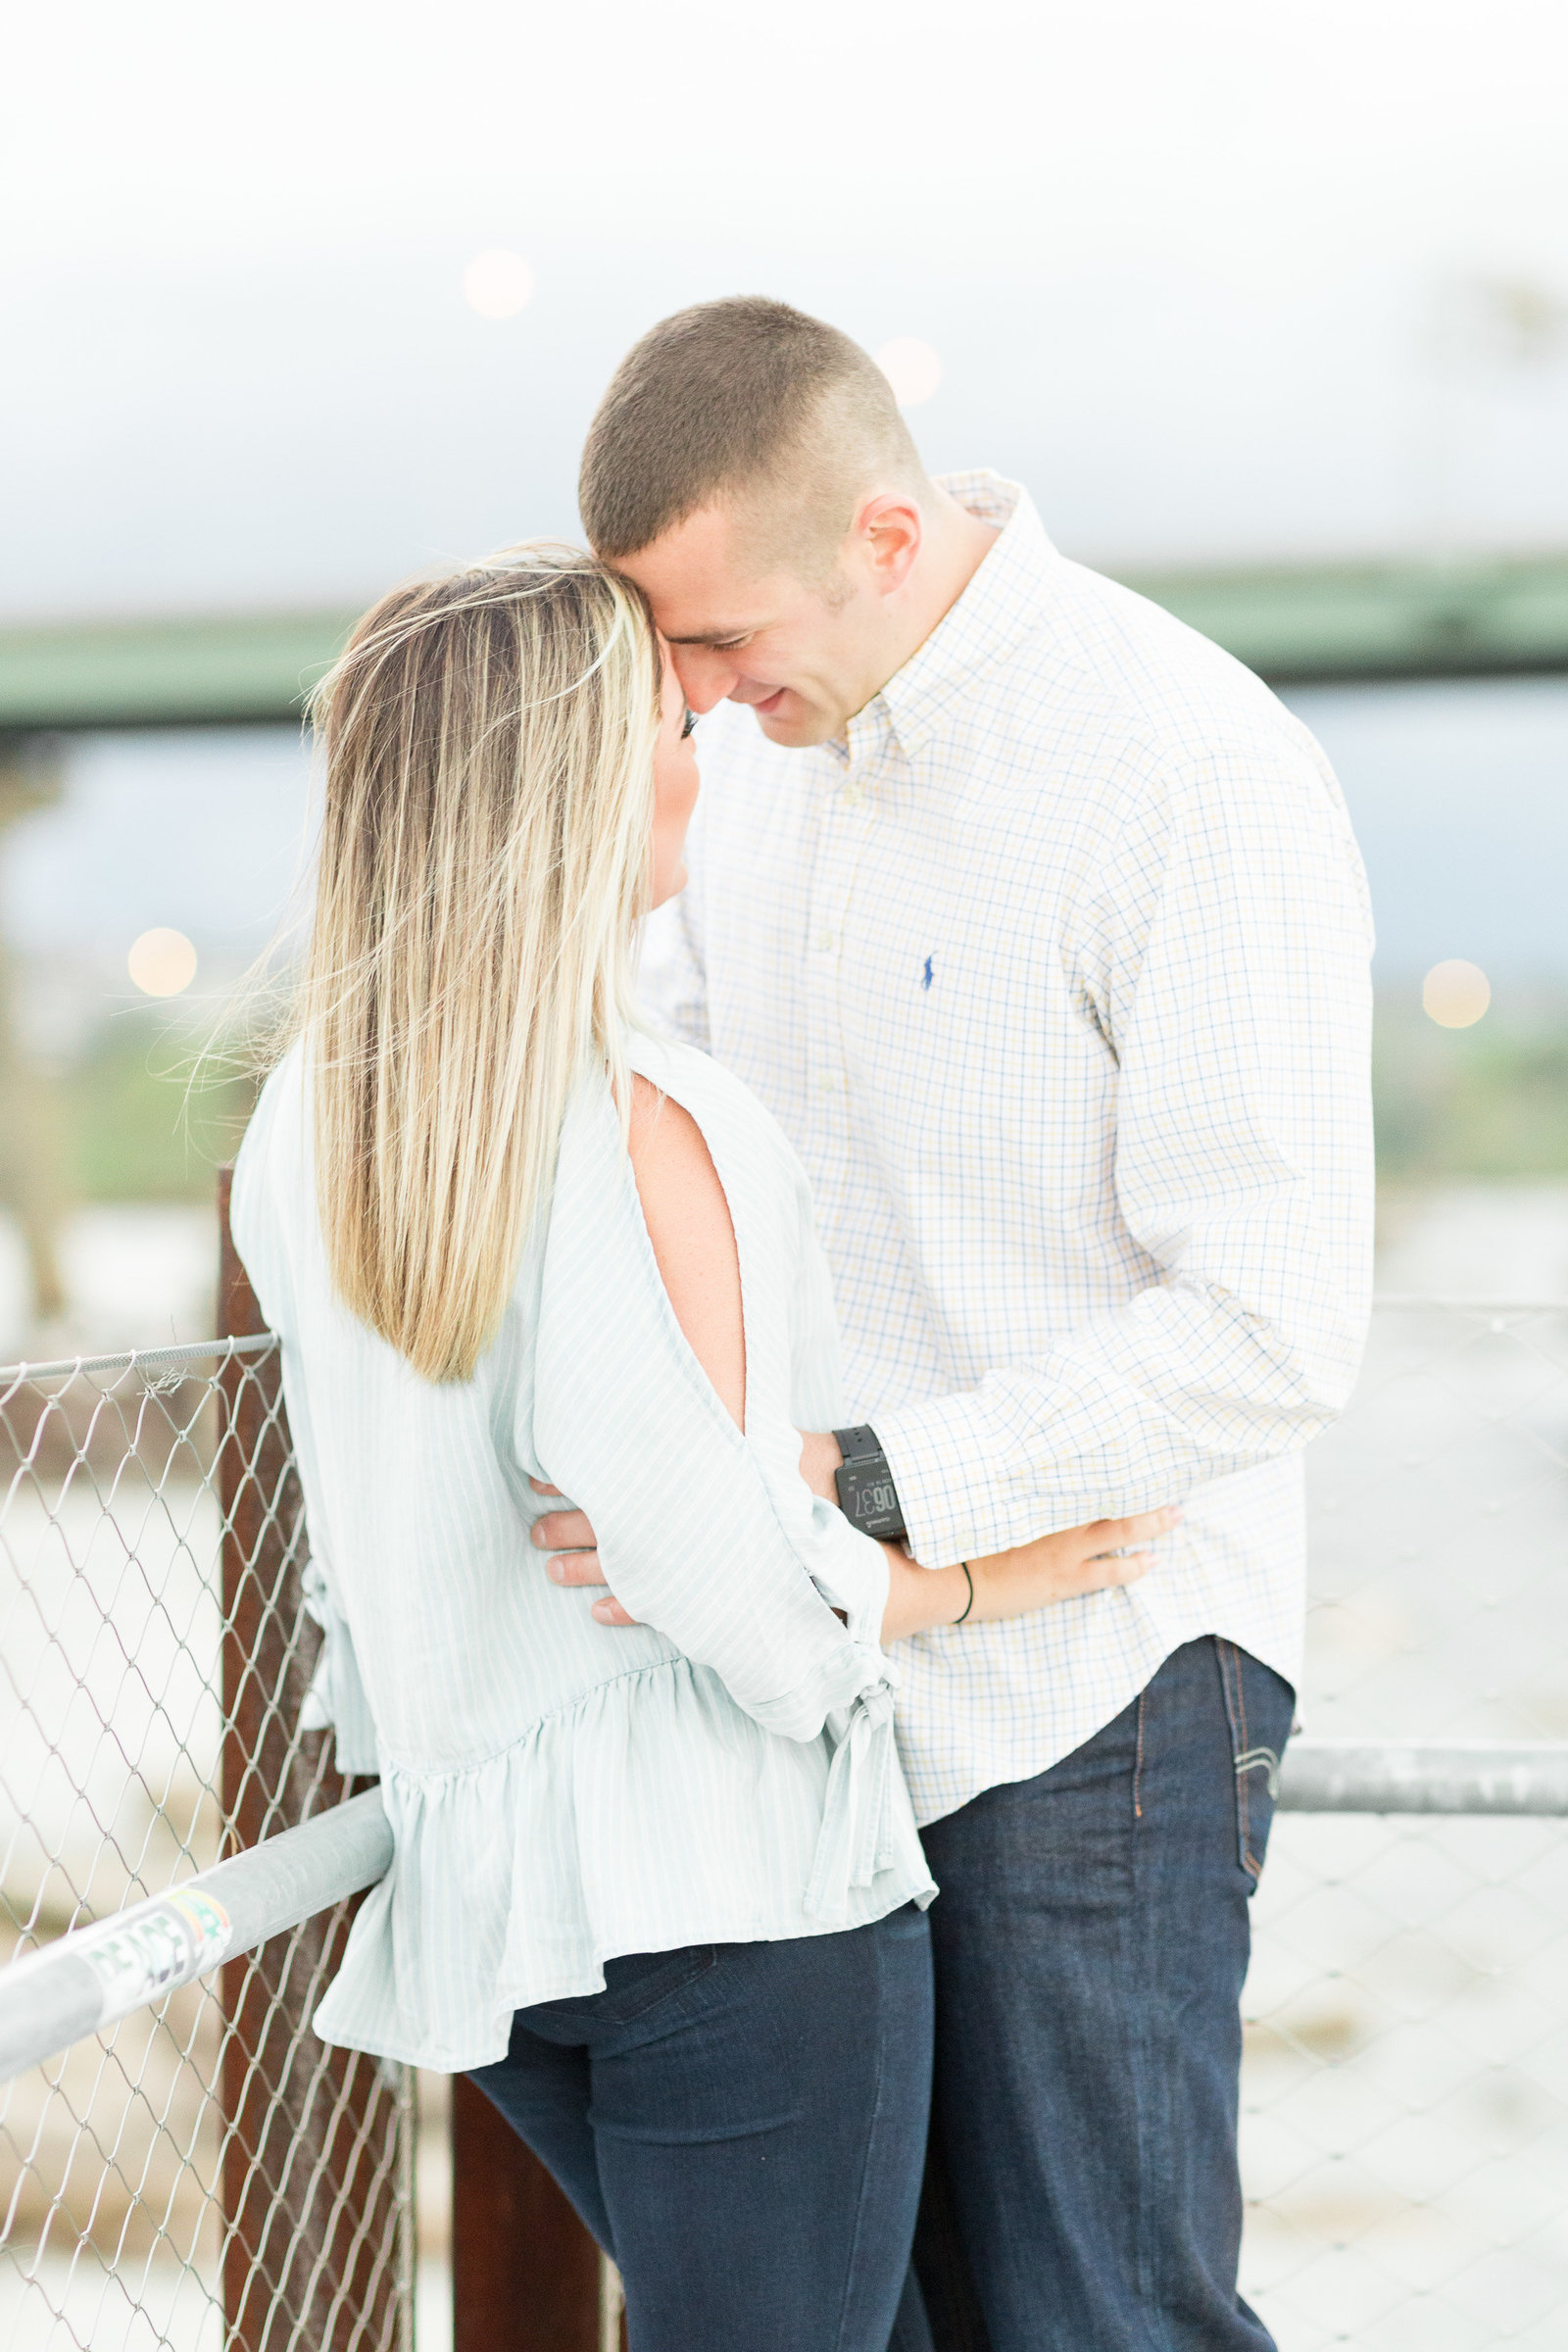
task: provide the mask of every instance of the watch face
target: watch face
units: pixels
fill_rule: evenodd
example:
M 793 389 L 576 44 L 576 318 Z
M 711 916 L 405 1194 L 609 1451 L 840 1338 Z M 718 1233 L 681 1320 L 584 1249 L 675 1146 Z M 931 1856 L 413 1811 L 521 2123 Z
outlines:
M 841 1503 L 854 1524 L 862 1532 L 875 1536 L 893 1536 L 905 1532 L 895 1484 L 885 1468 L 867 1475 L 859 1473 L 852 1463 L 841 1470 L 838 1479 Z

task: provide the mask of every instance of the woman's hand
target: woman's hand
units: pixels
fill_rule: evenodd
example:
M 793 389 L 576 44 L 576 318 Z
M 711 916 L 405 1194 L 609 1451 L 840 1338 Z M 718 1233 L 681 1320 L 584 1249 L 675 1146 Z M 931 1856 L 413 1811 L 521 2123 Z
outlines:
M 1166 1533 L 1182 1519 L 1179 1506 L 1060 1531 L 1014 1548 L 941 1570 L 924 1569 L 892 1544 L 883 1544 L 890 1562 L 890 1588 L 881 1636 L 885 1643 L 939 1626 L 952 1625 L 963 1614 L 970 1595 L 964 1566 L 973 1582 L 973 1600 L 964 1617 L 965 1625 L 1012 1617 L 1085 1593 L 1137 1581 L 1153 1565 L 1153 1554 L 1142 1547 Z

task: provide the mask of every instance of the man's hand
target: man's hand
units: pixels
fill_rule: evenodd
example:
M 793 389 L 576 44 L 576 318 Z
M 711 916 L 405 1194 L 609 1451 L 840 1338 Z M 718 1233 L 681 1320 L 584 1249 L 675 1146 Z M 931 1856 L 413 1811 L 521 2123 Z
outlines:
M 545 1570 L 551 1580 L 564 1587 L 605 1587 L 606 1581 L 599 1559 L 594 1531 L 586 1515 L 578 1509 L 544 1513 L 533 1525 L 530 1539 L 537 1547 L 556 1555 L 546 1559 Z M 599 1623 L 625 1628 L 637 1623 L 606 1590 L 605 1596 L 595 1601 L 590 1612 Z M 560 1498 L 560 1490 L 530 1477 L 530 1485 L 537 1495 Z

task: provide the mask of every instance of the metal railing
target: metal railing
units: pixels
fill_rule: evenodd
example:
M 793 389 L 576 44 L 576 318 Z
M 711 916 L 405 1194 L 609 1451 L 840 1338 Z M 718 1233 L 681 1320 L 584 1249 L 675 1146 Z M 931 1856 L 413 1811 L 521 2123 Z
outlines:
M 374 1885 L 390 1867 L 394 1840 L 377 1793 L 371 1790 L 180 1884 L 172 1891 L 120 1911 L 96 1926 L 76 1930 L 12 1964 L 0 1978 L 0 2082 L 7 2082 L 150 2005 Z
M 391 1865 L 394 1840 L 378 1797 L 372 1789 L 95 1926 L 77 1929 L 0 1973 L 0 2085 L 184 1986 L 376 1884 Z M 1311 1813 L 1568 1816 L 1568 1742 L 1508 1745 L 1296 1740 L 1282 1762 L 1277 1799 L 1279 1811 Z
M 0 1521 L 0 1564 L 12 1580 L 0 1681 L 7 1906 L 23 1956 L 0 1976 L 0 2104 L 13 2283 L 0 2283 L 0 2329 L 8 2345 L 354 2346 L 407 2342 L 412 2309 L 411 2096 L 406 2077 L 313 2043 L 305 2020 L 340 1950 L 348 1896 L 385 1869 L 389 1835 L 375 1794 L 350 1795 L 302 1719 L 315 1640 L 297 1579 L 304 1528 L 267 1337 L 0 1375 L 0 1421 L 18 1460 Z M 1568 1312 L 1422 1301 L 1386 1303 L 1355 1408 L 1316 1453 L 1308 1732 L 1288 1750 L 1249 1987 L 1244 2150 L 1250 2192 L 1246 2283 L 1288 2352 L 1343 2340 L 1372 2349 L 1557 2344 L 1568 2308 L 1566 2046 L 1568 2042 L 1568 1627 L 1561 1571 L 1568 1562 Z M 503 2351 L 616 2340 L 613 2291 L 517 2145 L 459 2099 L 472 2227 L 456 2262 L 471 2338 Z M 1528 1639 L 1485 1645 L 1498 1594 L 1532 1610 Z M 1401 1719 L 1446 1737 L 1373 1738 Z M 529 2233 L 553 2249 L 527 2271 Z M 1442 1510 L 1410 1511 L 1438 1485 Z

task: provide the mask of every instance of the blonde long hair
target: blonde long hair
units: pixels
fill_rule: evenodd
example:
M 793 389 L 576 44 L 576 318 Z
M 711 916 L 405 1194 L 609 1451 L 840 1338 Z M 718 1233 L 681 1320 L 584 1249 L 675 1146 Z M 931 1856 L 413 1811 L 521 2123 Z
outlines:
M 433 1383 L 469 1378 L 502 1320 L 529 1224 L 547 1200 L 566 1099 L 591 1054 L 608 1067 L 618 1102 L 628 1102 L 622 1031 L 631 1011 L 635 927 L 646 908 L 662 669 L 651 620 L 638 591 L 578 551 L 537 542 L 455 574 L 398 587 L 367 614 L 314 698 L 313 716 L 326 763 L 313 930 L 291 1028 L 305 1037 L 314 1105 L 318 1200 L 331 1277 L 344 1302 Z

